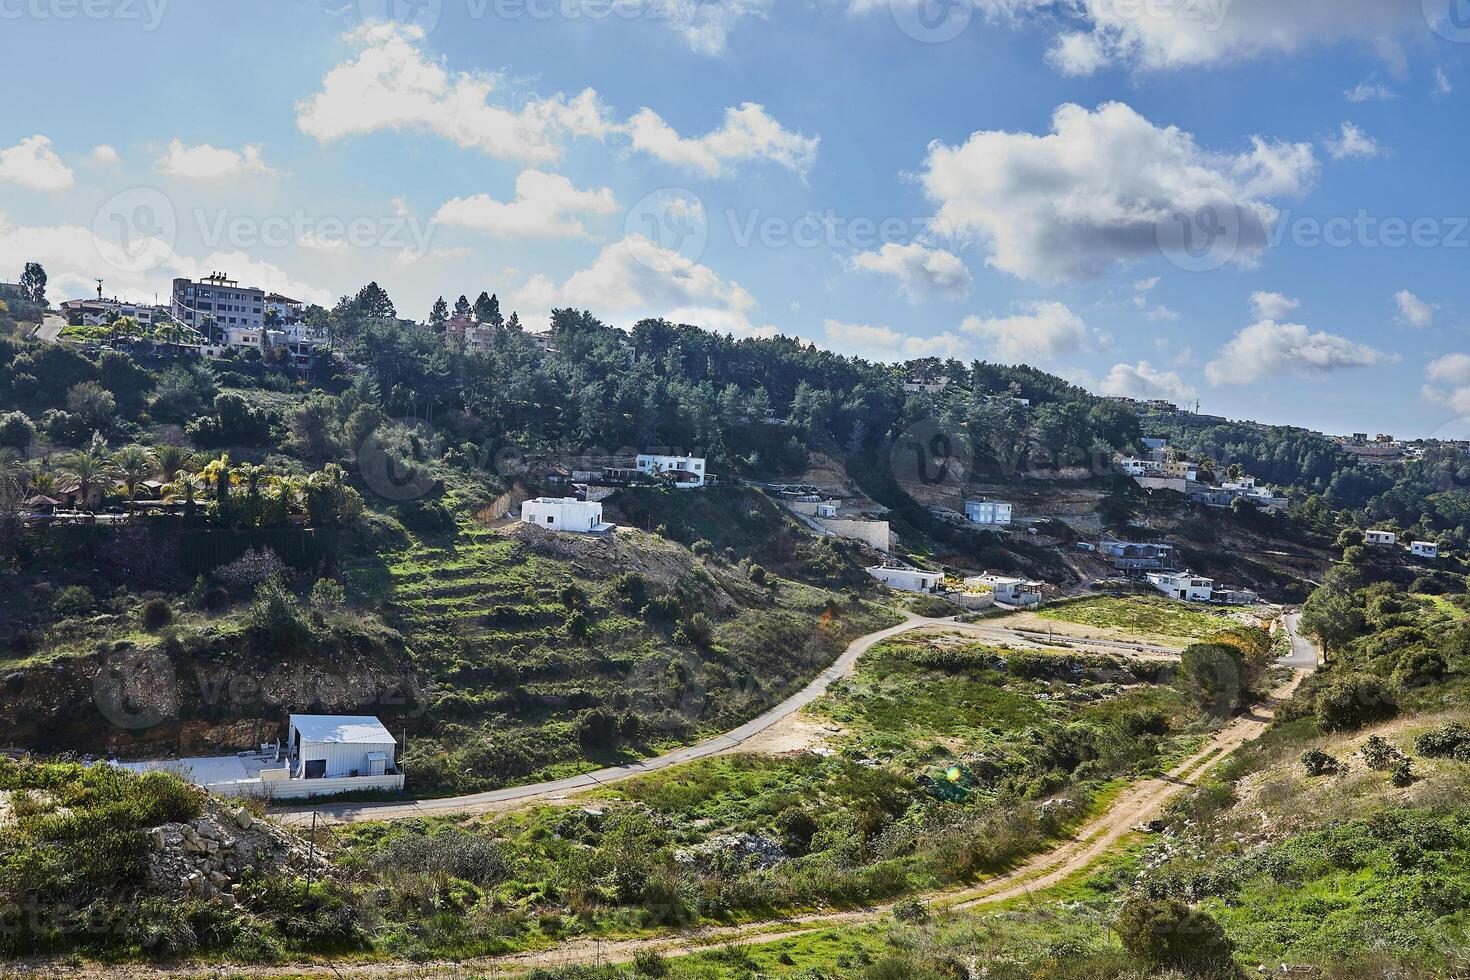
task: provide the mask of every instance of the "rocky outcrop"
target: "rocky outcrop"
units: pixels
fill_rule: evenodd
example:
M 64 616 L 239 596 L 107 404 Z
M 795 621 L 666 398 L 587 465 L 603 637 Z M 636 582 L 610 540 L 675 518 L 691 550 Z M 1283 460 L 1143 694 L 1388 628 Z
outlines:
M 335 876 L 331 864 L 320 852 L 313 854 L 309 843 L 268 821 L 255 817 L 243 807 L 229 809 L 211 798 L 206 804 L 204 815 L 187 823 L 166 823 L 148 831 L 151 848 L 146 888 L 152 893 L 178 897 L 191 896 L 214 900 L 233 908 L 243 882 L 258 875 L 281 873 L 307 874 L 308 868 L 317 880 Z

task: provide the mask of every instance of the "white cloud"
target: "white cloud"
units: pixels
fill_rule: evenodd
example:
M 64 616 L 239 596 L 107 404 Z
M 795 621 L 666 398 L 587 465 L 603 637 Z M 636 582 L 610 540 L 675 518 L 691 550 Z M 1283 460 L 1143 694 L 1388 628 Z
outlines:
M 589 88 L 573 99 L 561 95 L 527 101 L 516 111 L 488 101 L 501 80 L 495 76 L 471 72 L 450 73 L 441 63 L 429 60 L 415 43 L 420 38 L 413 32 L 381 26 L 357 31 L 350 37 L 363 48 L 356 56 L 327 71 L 319 92 L 297 103 L 298 127 L 322 143 L 385 129 L 429 131 L 462 147 L 475 149 L 497 158 L 545 163 L 559 157 L 564 136 L 604 137 L 613 128 L 595 92 Z
M 1141 399 L 1164 399 L 1176 402 L 1188 401 L 1196 396 L 1196 390 L 1184 381 L 1178 373 L 1155 368 L 1145 359 L 1136 364 L 1116 363 L 1098 386 L 1100 392 L 1107 395 L 1124 396 Z
M 907 297 L 915 303 L 929 298 L 960 299 L 967 295 L 972 283 L 972 277 L 962 260 L 949 251 L 915 244 L 886 243 L 877 250 L 859 253 L 851 259 L 851 266 L 857 270 L 890 276 L 896 279 Z
M 1010 363 L 1035 363 L 1049 361 L 1059 356 L 1079 350 L 1087 341 L 1087 330 L 1084 320 L 1062 303 L 1053 301 L 1018 304 L 1018 312 L 1008 316 L 989 318 L 970 315 L 961 323 L 961 330 L 982 339 L 995 357 Z
M 1282 320 L 1301 306 L 1300 300 L 1288 297 L 1279 292 L 1265 291 L 1257 291 L 1251 294 L 1251 306 L 1257 319 Z
M 514 303 L 527 321 L 545 316 L 554 307 L 569 306 L 597 311 L 599 315 L 616 315 L 631 321 L 646 316 L 657 316 L 744 336 L 771 331 L 751 323 L 749 315 L 757 303 L 740 284 L 725 280 L 713 271 L 640 235 L 631 235 L 604 247 L 588 268 L 576 272 L 559 285 L 543 275 L 532 276 L 516 293 Z
M 890 327 L 848 323 L 828 318 L 824 322 L 824 346 L 837 352 L 881 362 L 897 362 L 932 356 L 966 359 L 971 348 L 970 342 L 950 331 L 929 338 L 905 334 Z
M 724 50 L 728 35 L 737 23 L 746 18 L 763 18 L 772 4 L 772 0 L 721 0 L 717 3 L 706 0 L 664 0 L 661 4 L 650 5 L 650 9 L 662 9 L 672 29 L 682 37 L 692 49 L 703 54 L 718 55 Z
M 723 126 L 700 137 L 682 137 L 653 110 L 644 107 L 632 117 L 627 126 L 634 150 L 647 153 L 667 163 L 714 177 L 725 173 L 728 164 L 756 160 L 774 162 L 803 175 L 815 160 L 820 139 L 789 131 L 768 115 L 763 105 L 746 103 L 738 108 L 726 108 Z
M 1398 317 L 1399 321 L 1415 328 L 1423 328 L 1429 326 L 1432 322 L 1437 306 L 1425 302 L 1409 290 L 1405 289 L 1396 293 L 1394 297 L 1398 310 Z
M 1386 101 L 1395 98 L 1395 93 L 1389 88 L 1383 84 L 1365 81 L 1344 92 L 1344 97 L 1351 103 L 1362 103 L 1370 101 Z
M 98 144 L 93 150 L 87 159 L 91 162 L 100 165 L 112 165 L 120 162 L 120 156 L 113 146 L 105 144 Z
M 1159 232 L 1180 214 L 1192 214 L 1207 204 L 1239 218 L 1232 259 L 1247 264 L 1263 250 L 1278 212 L 1264 199 L 1301 193 L 1318 167 L 1309 144 L 1284 144 L 1255 139 L 1249 152 L 1231 155 L 1203 150 L 1190 134 L 1171 126 L 1158 127 L 1125 104 L 1112 102 L 1091 111 L 1071 103 L 1058 107 L 1048 135 L 996 131 L 975 132 L 960 147 L 933 142 L 921 179 L 927 195 L 940 206 L 933 223 L 947 232 L 978 235 L 989 252 L 989 264 L 1025 279 L 1048 281 L 1096 278 L 1120 263 L 1161 253 Z
M 1327 138 L 1324 142 L 1331 157 L 1336 160 L 1351 159 L 1369 159 L 1382 156 L 1386 153 L 1385 148 L 1359 127 L 1350 122 L 1343 121 L 1340 128 L 1340 136 Z
M 1448 76 L 1442 67 L 1436 66 L 1434 73 L 1434 84 L 1430 94 L 1437 96 L 1450 95 L 1453 91 L 1453 86 Z
M 30 189 L 51 191 L 64 189 L 73 186 L 74 174 L 51 148 L 52 142 L 49 137 L 39 134 L 21 140 L 16 146 L 0 150 L 0 182 L 11 182 Z
M 200 261 L 181 255 L 161 239 L 133 240 L 126 252 L 114 242 L 97 237 L 91 229 L 73 225 L 47 226 L 13 226 L 0 214 L 0 268 L 19 267 L 24 261 L 39 261 L 46 267 L 50 283 L 49 292 L 55 300 L 94 295 L 96 277 L 104 277 L 107 294 L 138 301 L 151 300 L 163 285 L 176 276 L 198 277 L 220 269 L 239 281 L 311 301 L 329 305 L 337 298 L 328 290 L 293 280 L 283 269 L 271 263 L 256 260 L 241 252 L 214 252 Z
M 1451 386 L 1446 390 L 1427 384 L 1422 387 L 1421 394 L 1426 401 L 1448 407 L 1462 415 L 1470 415 L 1470 354 L 1454 352 L 1435 359 L 1426 366 L 1425 374 L 1428 380 Z
M 1392 359 L 1382 352 L 1340 336 L 1321 331 L 1313 332 L 1306 326 L 1264 319 L 1243 329 L 1219 349 L 1214 359 L 1206 365 L 1206 376 L 1213 385 L 1246 384 L 1267 378 L 1285 375 L 1324 376 L 1343 369 L 1379 365 Z
M 187 146 L 176 137 L 170 142 L 166 152 L 157 162 L 157 170 L 167 175 L 190 179 L 207 180 L 234 178 L 249 174 L 272 175 L 278 172 L 265 163 L 258 145 L 245 145 L 239 151 L 205 144 Z
M 516 179 L 514 199 L 508 202 L 497 201 L 485 194 L 452 199 L 440 207 L 434 219 L 436 223 L 487 232 L 503 237 L 527 236 L 577 238 L 585 236 L 586 230 L 580 217 L 608 215 L 617 208 L 612 189 L 578 190 L 567 177 L 535 170 L 525 170 Z

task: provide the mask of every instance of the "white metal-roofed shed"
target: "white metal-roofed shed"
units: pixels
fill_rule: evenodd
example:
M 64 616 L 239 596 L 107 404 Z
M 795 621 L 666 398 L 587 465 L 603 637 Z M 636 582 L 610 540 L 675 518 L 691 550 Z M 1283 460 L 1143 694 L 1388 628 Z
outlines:
M 393 736 L 375 716 L 302 715 L 292 714 L 289 719 L 291 771 L 292 778 L 327 778 L 380 775 L 393 771 L 396 742 Z

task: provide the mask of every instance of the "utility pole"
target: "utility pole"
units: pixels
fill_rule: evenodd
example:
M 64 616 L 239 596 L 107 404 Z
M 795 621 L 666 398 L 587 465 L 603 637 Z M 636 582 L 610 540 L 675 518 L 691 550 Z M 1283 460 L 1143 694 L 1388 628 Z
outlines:
M 313 808 L 312 815 L 312 820 L 310 833 L 309 854 L 305 891 L 302 899 L 308 898 L 311 885 L 312 885 L 315 860 L 315 840 L 318 811 Z

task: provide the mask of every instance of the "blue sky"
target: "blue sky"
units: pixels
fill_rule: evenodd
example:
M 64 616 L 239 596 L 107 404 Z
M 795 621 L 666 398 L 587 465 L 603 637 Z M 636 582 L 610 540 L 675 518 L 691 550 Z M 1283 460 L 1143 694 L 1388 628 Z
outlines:
M 109 292 L 138 299 L 166 293 L 170 277 L 220 269 L 240 279 L 325 303 L 373 278 L 387 287 L 403 314 L 423 318 L 435 297 L 491 290 L 533 326 L 555 305 L 587 307 L 615 324 L 661 314 L 739 334 L 790 333 L 838 350 L 886 359 L 935 354 L 1030 362 L 1106 393 L 1200 401 L 1205 411 L 1341 431 L 1463 435 L 1470 410 L 1469 192 L 1465 184 L 1469 22 L 1441 0 L 433 0 L 386 10 L 387 0 L 233 4 L 197 0 L 0 0 L 0 82 L 12 97 L 0 122 L 0 276 L 33 257 L 49 268 L 52 301 L 83 295 L 98 276 Z

